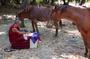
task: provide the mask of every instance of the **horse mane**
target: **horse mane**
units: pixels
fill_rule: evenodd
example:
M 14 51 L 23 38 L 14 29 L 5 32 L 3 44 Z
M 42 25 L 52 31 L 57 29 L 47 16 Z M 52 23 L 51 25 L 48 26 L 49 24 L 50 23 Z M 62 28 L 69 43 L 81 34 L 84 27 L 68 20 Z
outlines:
M 18 14 L 24 11 L 27 12 L 33 9 L 34 8 L 30 5 L 31 6 L 27 6 L 24 8 L 19 10 L 17 13 Z
M 68 7 L 70 7 L 70 5 L 66 4 L 63 4 L 55 6 L 56 11 L 57 10 L 60 10 L 62 14 L 64 12 L 65 12 Z

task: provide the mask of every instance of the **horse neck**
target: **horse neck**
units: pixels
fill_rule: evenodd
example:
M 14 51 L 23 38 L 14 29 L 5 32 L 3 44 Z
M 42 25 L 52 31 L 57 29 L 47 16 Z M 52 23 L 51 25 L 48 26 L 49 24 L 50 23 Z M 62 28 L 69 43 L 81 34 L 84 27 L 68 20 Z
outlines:
M 79 19 L 83 18 L 79 12 L 78 12 L 77 8 L 72 7 L 68 7 L 70 8 L 66 8 L 68 9 L 62 14 L 62 18 L 65 18 L 76 23 Z

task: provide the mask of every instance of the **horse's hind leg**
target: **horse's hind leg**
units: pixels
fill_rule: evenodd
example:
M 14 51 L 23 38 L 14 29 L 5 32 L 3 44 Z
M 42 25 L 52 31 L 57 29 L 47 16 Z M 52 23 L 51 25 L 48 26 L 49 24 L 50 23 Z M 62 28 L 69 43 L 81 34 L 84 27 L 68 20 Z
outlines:
M 88 54 L 88 50 L 85 46 L 85 51 L 84 55 L 86 58 Z
M 89 50 L 88 59 L 90 59 L 90 48 Z
M 84 29 L 79 29 L 80 32 L 83 38 L 84 45 L 85 47 L 85 51 L 84 56 L 87 57 L 88 53 L 87 42 L 87 38 L 86 33 L 82 30 Z
M 85 49 L 84 57 L 85 56 L 86 58 L 88 54 L 87 43 L 86 39 L 87 41 L 87 39 L 85 35 L 86 34 L 81 34 L 83 38 Z
M 88 52 L 87 43 L 87 39 L 84 33 L 84 35 L 83 35 L 82 33 L 84 43 L 85 49 L 85 51 L 84 56 L 87 57 L 88 56 Z
M 35 28 L 34 21 L 30 22 L 32 23 L 33 32 L 35 32 Z

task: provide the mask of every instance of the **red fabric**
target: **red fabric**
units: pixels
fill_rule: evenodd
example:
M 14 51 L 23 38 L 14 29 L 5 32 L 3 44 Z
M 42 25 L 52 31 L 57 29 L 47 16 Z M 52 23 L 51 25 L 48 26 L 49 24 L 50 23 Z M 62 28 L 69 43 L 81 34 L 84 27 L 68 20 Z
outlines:
M 23 37 L 23 35 L 17 33 L 12 31 L 12 28 L 17 28 L 15 29 L 20 30 L 20 28 L 18 27 L 14 27 L 16 26 L 12 25 L 9 30 L 9 40 L 11 44 L 11 47 L 15 49 L 28 49 L 29 47 L 29 40 L 25 40 Z

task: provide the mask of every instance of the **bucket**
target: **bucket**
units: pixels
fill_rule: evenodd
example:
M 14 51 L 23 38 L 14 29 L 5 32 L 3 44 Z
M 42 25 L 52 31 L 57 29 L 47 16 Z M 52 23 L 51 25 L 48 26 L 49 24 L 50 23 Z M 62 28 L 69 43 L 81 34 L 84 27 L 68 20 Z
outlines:
M 37 48 L 38 46 L 38 42 L 37 40 L 34 44 L 30 38 L 30 48 Z
M 34 32 L 31 37 L 30 42 L 30 48 L 37 48 L 38 46 L 39 38 L 40 40 L 39 33 L 35 32 Z

